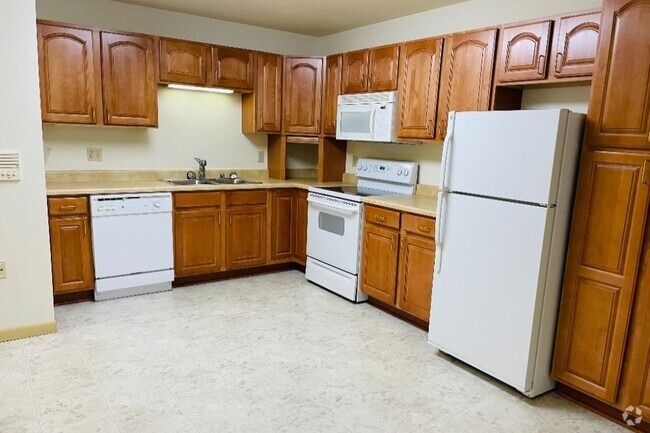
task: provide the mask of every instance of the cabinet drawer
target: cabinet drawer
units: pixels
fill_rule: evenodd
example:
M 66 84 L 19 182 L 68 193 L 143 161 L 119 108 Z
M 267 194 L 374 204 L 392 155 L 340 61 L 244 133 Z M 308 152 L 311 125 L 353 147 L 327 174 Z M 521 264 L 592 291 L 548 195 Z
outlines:
M 219 207 L 221 203 L 221 192 L 199 192 L 195 193 L 189 192 L 191 193 L 174 193 L 174 208 L 177 209 L 182 208 L 205 207 Z
M 255 190 L 251 191 L 235 191 L 226 193 L 226 204 L 234 206 L 243 205 L 266 204 L 266 190 Z
M 83 196 L 81 197 L 71 197 L 49 198 L 48 201 L 49 215 L 53 216 L 62 215 L 88 215 L 88 197 Z
M 366 206 L 364 213 L 364 219 L 366 223 L 370 223 L 395 229 L 399 229 L 400 225 L 400 213 L 397 211 L 393 211 L 385 209 L 370 206 Z
M 429 238 L 434 238 L 435 223 L 435 219 L 409 214 L 402 214 L 402 227 L 403 231 Z

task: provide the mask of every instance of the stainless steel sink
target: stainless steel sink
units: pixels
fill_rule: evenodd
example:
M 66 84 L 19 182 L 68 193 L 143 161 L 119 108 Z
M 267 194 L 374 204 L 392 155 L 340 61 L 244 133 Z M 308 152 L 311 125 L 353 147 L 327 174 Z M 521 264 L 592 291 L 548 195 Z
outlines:
M 232 185 L 237 184 L 260 184 L 263 182 L 255 180 L 240 178 L 225 178 L 221 179 L 213 178 L 209 178 L 204 180 L 194 179 L 163 179 L 162 181 L 169 184 L 180 186 L 207 185 L 211 185 L 228 184 Z
M 222 178 L 224 179 L 218 178 L 220 179 L 212 179 L 213 183 L 218 184 L 261 184 L 262 182 L 260 181 L 242 178 Z

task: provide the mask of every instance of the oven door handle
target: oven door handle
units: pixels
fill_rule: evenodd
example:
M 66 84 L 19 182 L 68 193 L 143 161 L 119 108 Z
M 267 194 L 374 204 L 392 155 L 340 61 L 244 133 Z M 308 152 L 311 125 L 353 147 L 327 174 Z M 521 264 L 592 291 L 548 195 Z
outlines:
M 307 201 L 311 204 L 324 210 L 337 211 L 335 212 L 343 213 L 349 215 L 358 214 L 359 210 L 358 206 L 350 207 L 350 208 L 338 205 L 334 202 L 326 201 L 322 201 L 314 198 L 308 197 Z

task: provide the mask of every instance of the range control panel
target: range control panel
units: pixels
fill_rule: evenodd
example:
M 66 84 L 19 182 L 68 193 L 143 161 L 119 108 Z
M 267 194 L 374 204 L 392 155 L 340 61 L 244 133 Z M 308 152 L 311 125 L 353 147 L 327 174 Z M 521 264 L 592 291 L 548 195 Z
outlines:
M 359 158 L 355 173 L 357 177 L 367 179 L 411 185 L 416 185 L 418 177 L 418 164 L 413 162 L 396 161 L 373 159 Z

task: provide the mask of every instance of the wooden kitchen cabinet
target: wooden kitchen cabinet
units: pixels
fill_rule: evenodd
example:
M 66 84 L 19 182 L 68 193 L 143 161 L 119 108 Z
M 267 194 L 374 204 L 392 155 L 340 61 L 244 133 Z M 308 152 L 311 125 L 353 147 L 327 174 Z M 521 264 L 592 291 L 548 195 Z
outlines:
M 520 81 L 541 80 L 545 79 L 551 38 L 552 20 L 546 20 L 532 23 L 508 25 L 502 28 L 499 42 L 500 52 L 499 61 L 496 66 L 496 79 L 498 83 L 503 83 Z
M 433 139 L 435 135 L 435 127 L 440 75 L 442 49 L 443 43 L 442 39 L 427 39 L 403 44 L 401 48 L 399 74 L 399 93 L 397 137 L 403 139 Z
M 267 231 L 266 220 L 267 209 L 266 204 L 266 190 L 243 190 L 226 193 L 226 269 L 234 269 L 247 267 L 260 266 L 266 264 L 266 235 Z
M 269 230 L 270 240 L 270 258 L 272 262 L 290 260 L 294 257 L 296 241 L 296 196 L 293 190 L 289 189 L 269 191 L 269 200 L 270 222 Z
M 551 58 L 553 66 L 553 77 L 560 78 L 586 76 L 592 75 L 596 57 L 600 27 L 600 12 L 587 12 L 561 17 L 556 23 L 554 48 Z
M 177 40 L 165 38 L 161 38 L 159 42 L 159 78 L 161 82 L 172 83 L 177 83 L 202 86 L 208 86 L 208 69 L 209 45 L 194 42 Z
M 153 37 L 141 35 L 101 32 L 104 116 L 104 123 L 108 125 L 139 126 L 157 126 L 157 89 L 155 65 L 155 46 Z
M 634 294 L 637 283 L 638 266 L 648 208 L 650 155 L 621 154 L 602 152 L 588 152 L 583 156 L 578 184 L 565 273 L 558 327 L 554 365 L 554 375 L 560 381 L 605 401 L 614 403 L 618 388 Z
M 369 296 L 391 305 L 395 303 L 398 256 L 399 240 L 399 231 L 371 224 L 365 224 L 363 235 L 363 250 L 361 268 L 361 289 Z
M 323 133 L 327 136 L 335 136 L 336 134 L 338 97 L 341 93 L 342 81 L 342 60 L 343 56 L 339 54 L 326 57 L 325 87 L 324 96 L 323 119 Z
M 218 46 L 212 46 L 212 86 L 220 87 L 238 90 L 254 90 L 255 59 L 255 52 L 243 49 Z
M 448 113 L 452 111 L 485 111 L 489 109 L 492 84 L 492 77 L 495 55 L 495 49 L 497 29 L 488 29 L 472 32 L 455 34 L 445 38 L 444 43 L 445 47 L 442 67 L 436 136 L 442 140 L 446 136 Z
M 99 45 L 95 34 L 88 29 L 38 23 L 37 28 L 41 105 L 41 113 L 43 122 L 87 124 L 97 124 L 97 111 L 101 112 L 101 74 L 99 60 Z
M 94 289 L 94 269 L 87 197 L 59 197 L 48 199 L 50 241 L 52 265 L 53 289 L 55 295 Z
M 307 238 L 308 216 L 308 211 L 307 190 L 295 190 L 296 200 L 295 229 L 295 238 L 296 242 L 295 249 L 295 257 L 296 261 L 304 266 L 306 264 L 307 254 Z
M 368 72 L 368 90 L 371 92 L 397 90 L 398 80 L 399 61 L 400 45 L 393 45 L 382 47 L 374 48 L 370 50 Z
M 256 78 L 255 93 L 242 94 L 242 132 L 247 133 L 263 132 L 268 133 L 280 133 L 282 129 L 282 84 L 283 56 L 267 53 L 258 53 L 256 63 L 257 74 Z
M 176 277 L 206 274 L 218 272 L 222 269 L 222 258 L 221 254 L 222 239 L 221 193 L 217 192 L 207 193 L 174 193 L 174 268 Z
M 287 57 L 285 61 L 284 88 L 284 132 L 294 134 L 319 134 L 321 129 L 321 119 L 323 84 L 323 57 Z
M 342 85 L 342 94 L 367 92 L 369 88 L 368 77 L 369 50 L 361 50 L 343 54 Z
M 434 232 L 435 220 L 410 214 L 402 214 L 400 246 L 396 306 L 400 309 L 428 323 L 430 310 L 433 281 L 433 275 L 435 252 Z
M 593 147 L 611 147 L 650 150 L 650 67 L 650 33 L 647 29 L 650 21 L 650 2 L 646 0 L 633 2 L 622 0 L 611 0 L 604 3 L 602 14 L 600 43 L 598 49 L 598 58 L 606 61 L 599 61 L 593 76 L 592 88 L 588 110 L 588 127 L 586 133 L 586 144 Z

